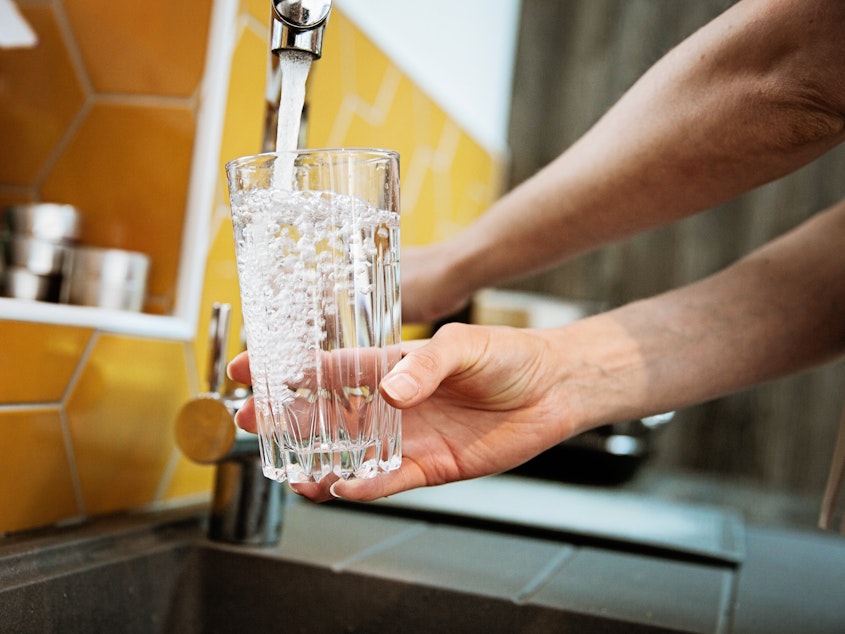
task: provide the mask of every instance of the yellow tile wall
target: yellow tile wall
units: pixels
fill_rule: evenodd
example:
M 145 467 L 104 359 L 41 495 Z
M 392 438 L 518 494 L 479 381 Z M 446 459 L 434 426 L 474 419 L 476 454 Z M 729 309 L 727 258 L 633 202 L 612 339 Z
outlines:
M 222 168 L 225 161 L 260 150 L 269 6 L 265 0 L 242 0 L 239 10 L 214 204 L 208 213 L 211 228 L 196 339 L 184 342 L 118 335 L 82 328 L 0 320 L 0 534 L 62 522 L 80 521 L 92 515 L 207 498 L 214 470 L 187 462 L 173 443 L 172 424 L 181 405 L 203 387 L 210 306 L 216 300 L 234 304 L 232 333 L 240 330 L 237 280 Z M 111 0 L 19 0 L 18 4 L 38 34 L 41 43 L 33 50 L 0 51 L 0 203 L 48 199 L 77 204 L 84 211 L 83 242 L 144 251 L 153 258 L 147 312 L 166 314 L 172 310 L 203 59 L 212 0 L 116 3 Z M 485 152 L 336 8 L 326 31 L 323 58 L 314 64 L 309 81 L 308 146 L 381 146 L 401 152 L 403 235 L 405 245 L 442 238 L 480 213 L 500 191 L 502 160 Z M 239 347 L 235 336 L 230 338 L 230 357 Z

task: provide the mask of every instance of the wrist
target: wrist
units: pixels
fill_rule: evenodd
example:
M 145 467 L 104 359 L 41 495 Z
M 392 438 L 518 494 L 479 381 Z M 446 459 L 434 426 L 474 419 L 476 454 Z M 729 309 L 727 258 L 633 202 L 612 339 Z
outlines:
M 574 435 L 602 425 L 631 420 L 656 412 L 649 411 L 649 396 L 647 392 L 641 351 L 628 332 L 614 319 L 606 314 L 583 319 L 563 327 L 542 332 L 550 339 L 549 346 L 557 356 L 554 364 L 558 373 L 555 383 L 561 401 L 566 406 L 568 435 Z

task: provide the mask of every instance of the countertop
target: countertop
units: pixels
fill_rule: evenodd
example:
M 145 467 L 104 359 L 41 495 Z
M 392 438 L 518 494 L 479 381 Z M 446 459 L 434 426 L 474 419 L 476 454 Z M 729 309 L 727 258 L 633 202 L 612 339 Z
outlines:
M 0 624 L 14 632 L 220 632 L 285 630 L 304 632 L 372 631 L 585 632 L 819 633 L 845 632 L 845 539 L 827 533 L 752 525 L 730 509 L 654 499 L 636 492 L 606 492 L 502 477 L 403 494 L 375 505 L 313 504 L 288 495 L 281 542 L 273 546 L 238 546 L 211 542 L 202 536 L 202 509 L 103 518 L 82 526 L 0 541 Z

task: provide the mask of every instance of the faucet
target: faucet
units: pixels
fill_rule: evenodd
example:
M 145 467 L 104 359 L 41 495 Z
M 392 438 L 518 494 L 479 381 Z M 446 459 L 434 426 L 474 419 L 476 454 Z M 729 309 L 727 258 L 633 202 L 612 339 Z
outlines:
M 331 0 L 271 0 L 272 14 L 272 22 L 270 43 L 271 51 L 277 55 L 283 50 L 296 50 L 308 52 L 316 58 L 321 57 L 322 49 L 323 32 L 329 16 L 332 6 Z
M 215 485 L 208 525 L 208 537 L 213 540 L 239 544 L 270 545 L 278 543 L 281 533 L 284 490 L 280 483 L 263 476 L 257 436 L 238 430 L 233 417 L 249 396 L 248 388 L 237 388 L 223 392 L 230 311 L 231 305 L 215 303 L 212 308 L 208 376 L 208 391 L 185 404 L 179 412 L 175 427 L 176 441 L 183 453 L 190 459 L 201 464 L 216 464 Z
M 281 533 L 284 490 L 280 483 L 263 476 L 257 436 L 240 431 L 234 421 L 234 416 L 250 394 L 246 388 L 223 391 L 230 311 L 231 305 L 215 303 L 212 309 L 208 378 L 208 391 L 186 403 L 180 411 L 175 426 L 176 441 L 185 455 L 199 464 L 216 465 L 215 485 L 208 527 L 209 539 L 233 543 L 258 545 L 278 543 Z M 319 59 L 322 53 L 323 32 L 332 8 L 332 0 L 271 0 L 271 28 L 263 151 L 274 150 L 281 90 L 281 72 L 280 55 L 299 55 Z M 305 126 L 300 129 L 301 141 Z
M 231 305 L 215 303 L 212 308 L 208 378 L 208 391 L 185 404 L 177 417 L 175 432 L 177 443 L 187 457 L 199 463 L 216 465 L 215 486 L 208 528 L 209 539 L 233 543 L 258 545 L 278 543 L 281 533 L 284 490 L 280 483 L 263 476 L 257 436 L 240 431 L 234 421 L 234 416 L 250 394 L 246 388 L 223 392 L 230 311 Z M 322 53 L 323 32 L 332 8 L 332 0 L 271 0 L 270 54 L 263 151 L 273 151 L 275 143 L 281 83 L 280 54 L 305 55 L 319 60 Z
M 319 59 L 322 54 L 323 33 L 332 7 L 332 0 L 271 0 L 270 56 L 268 62 L 268 73 L 264 135 L 262 142 L 262 151 L 271 153 L 275 148 L 279 103 L 281 91 L 281 74 L 279 56 L 283 54 L 296 54 L 309 55 L 314 59 Z M 307 110 L 307 105 L 303 112 L 303 120 L 300 130 L 300 147 L 305 137 Z

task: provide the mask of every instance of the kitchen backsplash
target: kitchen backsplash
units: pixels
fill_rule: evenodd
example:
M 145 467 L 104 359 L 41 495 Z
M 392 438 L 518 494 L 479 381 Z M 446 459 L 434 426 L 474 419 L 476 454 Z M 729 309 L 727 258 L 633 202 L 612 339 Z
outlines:
M 214 205 L 208 212 L 210 228 L 201 305 L 193 342 L 114 334 L 94 329 L 5 320 L 0 312 L 0 534 L 124 510 L 205 500 L 212 485 L 213 469 L 192 464 L 182 456 L 173 439 L 173 423 L 181 405 L 202 389 L 207 353 L 208 318 L 213 301 L 231 302 L 239 316 L 236 270 L 222 165 L 231 158 L 259 151 L 263 124 L 269 9 L 267 0 L 244 0 L 240 3 L 220 153 Z M 83 210 L 83 242 L 146 252 L 152 256 L 147 313 L 169 315 L 177 292 L 178 266 L 212 0 L 116 3 L 111 0 L 24 0 L 16 3 L 39 37 L 38 48 L 0 51 L 0 205 L 23 201 L 57 201 L 75 204 Z M 500 193 L 504 157 L 491 155 L 469 136 L 337 8 L 326 30 L 323 59 L 313 65 L 308 85 L 308 146 L 376 146 L 399 150 L 402 163 L 403 244 L 418 244 L 441 238 L 473 219 Z M 231 337 L 230 355 L 237 349 L 237 337 Z M 233 333 L 239 332 L 240 319 L 234 318 Z

